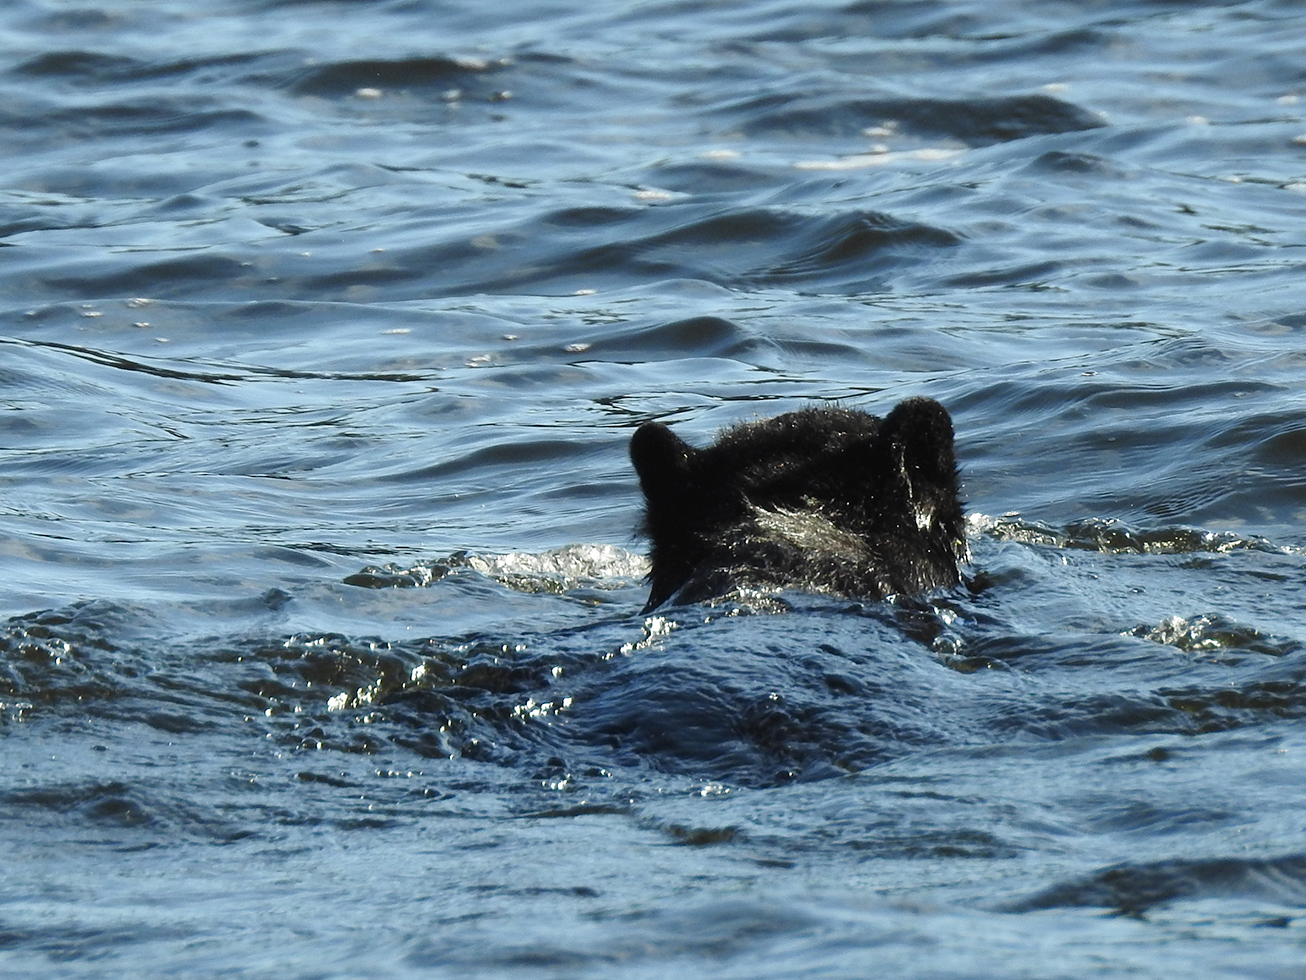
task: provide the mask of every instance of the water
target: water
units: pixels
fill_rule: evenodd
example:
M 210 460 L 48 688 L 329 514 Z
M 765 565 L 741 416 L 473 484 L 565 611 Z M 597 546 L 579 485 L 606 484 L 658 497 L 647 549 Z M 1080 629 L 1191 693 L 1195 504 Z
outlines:
M 0 202 L 0 736 L 0 966 L 22 977 L 981 977 L 1299 977 L 1306 943 L 1305 356 L 1306 140 L 1303 15 L 1296 3 L 974 2 L 518 3 L 13 0 L 0 11 L 0 120 L 7 150 Z M 786 594 L 787 613 L 691 605 L 644 617 L 638 491 L 625 452 L 633 427 L 655 417 L 700 442 L 725 424 L 828 400 L 881 412 L 918 393 L 953 411 L 970 515 L 968 586 L 915 603 L 874 604 Z

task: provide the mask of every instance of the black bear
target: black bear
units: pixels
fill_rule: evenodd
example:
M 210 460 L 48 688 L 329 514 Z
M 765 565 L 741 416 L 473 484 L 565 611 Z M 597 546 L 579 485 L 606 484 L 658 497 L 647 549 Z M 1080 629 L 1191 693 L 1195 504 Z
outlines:
M 859 410 L 817 406 L 728 429 L 708 448 L 691 447 L 660 422 L 640 425 L 629 448 L 647 504 L 642 530 L 651 541 L 648 612 L 674 597 L 678 603 L 716 598 L 738 588 L 788 588 L 876 599 L 892 595 L 914 595 L 959 582 L 958 566 L 968 555 L 950 415 L 936 400 L 918 397 L 901 401 L 884 420 Z

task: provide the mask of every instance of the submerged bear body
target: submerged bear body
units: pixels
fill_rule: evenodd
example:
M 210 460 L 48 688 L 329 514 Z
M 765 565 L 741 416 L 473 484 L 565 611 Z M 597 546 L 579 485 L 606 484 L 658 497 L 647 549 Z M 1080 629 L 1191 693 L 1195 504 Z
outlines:
M 729 428 L 708 448 L 693 448 L 660 423 L 643 424 L 633 436 L 630 451 L 647 502 L 643 530 L 651 541 L 650 611 L 671 599 L 693 603 L 743 588 L 788 588 L 875 599 L 893 595 L 914 595 L 959 582 L 958 565 L 967 555 L 951 420 L 945 408 L 929 398 L 905 399 L 884 419 L 856 410 L 820 406 Z

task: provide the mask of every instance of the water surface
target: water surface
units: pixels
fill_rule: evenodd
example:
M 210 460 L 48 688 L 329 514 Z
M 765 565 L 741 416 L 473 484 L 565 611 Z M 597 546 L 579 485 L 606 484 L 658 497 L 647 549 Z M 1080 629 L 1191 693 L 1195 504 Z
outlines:
M 1293 2 L 976 2 L 518 3 L 509 10 L 415 0 L 357 3 L 12 0 L 0 14 L 0 123 L 9 152 L 0 194 L 0 826 L 7 861 L 0 899 L 0 965 L 26 977 L 534 977 L 983 977 L 1296 977 L 1306 928 L 1304 569 L 1306 141 L 1303 14 Z M 687 605 L 644 616 L 638 490 L 625 451 L 634 426 L 658 418 L 699 442 L 727 424 L 826 400 L 882 413 L 912 394 L 939 398 L 955 416 L 974 560 L 964 587 L 915 602 L 867 603 L 787 593 L 787 609 Z

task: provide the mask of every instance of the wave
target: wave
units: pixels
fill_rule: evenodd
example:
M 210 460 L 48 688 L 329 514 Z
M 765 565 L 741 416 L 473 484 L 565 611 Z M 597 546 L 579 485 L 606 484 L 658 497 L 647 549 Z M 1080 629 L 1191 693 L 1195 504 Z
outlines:
M 417 57 L 398 59 L 365 59 L 353 61 L 338 61 L 306 67 L 282 74 L 276 81 L 294 94 L 334 97 L 392 89 L 416 90 L 437 89 L 448 100 L 466 98 L 466 87 L 482 76 L 501 71 L 512 63 L 506 59 L 490 60 L 450 57 Z
M 863 138 L 867 130 L 889 127 L 920 136 L 954 140 L 968 146 L 982 146 L 1042 135 L 1071 132 L 1103 127 L 1106 123 L 1097 115 L 1065 101 L 1040 93 L 1027 95 L 961 99 L 913 98 L 850 99 L 839 96 L 816 97 L 781 94 L 750 98 L 721 111 L 736 119 L 743 132 L 752 137 L 807 139 L 816 137 Z
M 1273 553 L 1284 553 L 1296 549 L 1277 545 L 1262 537 L 1242 535 L 1227 531 L 1211 531 L 1184 526 L 1172 526 L 1147 529 L 1136 528 L 1114 518 L 1092 518 L 1071 522 L 1061 527 L 1041 522 L 1027 520 L 1016 514 L 1004 515 L 996 518 L 973 512 L 968 518 L 969 531 L 1001 541 L 1114 554 L 1171 555 L 1202 553 L 1226 553 L 1245 550 Z
M 395 251 L 386 255 L 386 280 L 392 287 L 403 281 L 424 281 L 430 294 L 429 269 L 440 268 L 439 295 L 544 291 L 557 292 L 619 287 L 652 280 L 688 279 L 744 290 L 783 286 L 820 292 L 851 293 L 884 289 L 899 269 L 916 266 L 930 256 L 960 245 L 961 238 L 948 230 L 874 211 L 857 211 L 831 215 L 814 215 L 777 207 L 709 207 L 691 202 L 651 208 L 558 210 L 524 226 Z M 343 268 L 302 281 L 299 287 L 319 293 L 374 283 L 375 272 Z
M 1099 907 L 1130 915 L 1141 915 L 1159 906 L 1181 900 L 1195 901 L 1210 898 L 1247 898 L 1296 907 L 1306 904 L 1306 856 L 1291 854 L 1275 858 L 1174 859 L 1143 864 L 1123 864 L 1097 871 L 1086 877 L 1053 887 L 1008 907 L 1009 912 L 1028 912 L 1063 907 Z
M 369 588 L 426 587 L 459 570 L 467 570 L 494 580 L 504 586 L 521 592 L 559 594 L 582 588 L 613 589 L 627 587 L 647 574 L 649 565 L 645 558 L 611 545 L 573 545 L 540 553 L 517 552 L 495 555 L 479 555 L 460 552 L 443 559 L 406 566 L 391 564 L 381 567 L 370 566 L 345 578 L 344 584 Z

